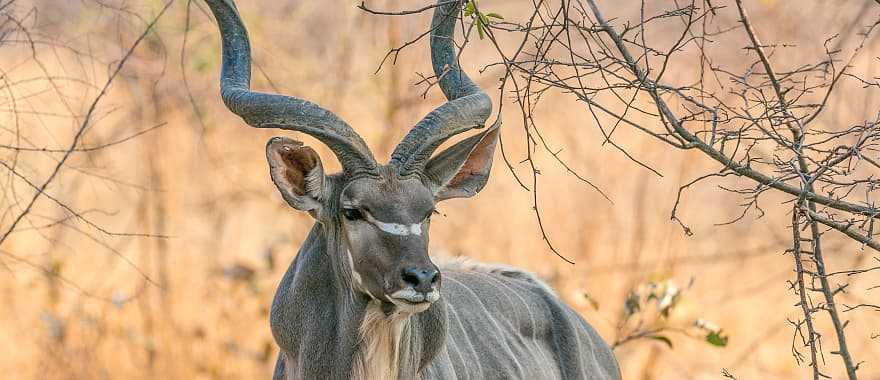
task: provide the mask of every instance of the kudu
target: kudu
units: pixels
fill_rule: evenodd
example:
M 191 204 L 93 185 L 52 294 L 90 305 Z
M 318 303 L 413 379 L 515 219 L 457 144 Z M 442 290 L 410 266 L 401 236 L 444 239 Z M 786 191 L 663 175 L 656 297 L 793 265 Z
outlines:
M 590 325 L 531 274 L 510 267 L 453 261 L 439 269 L 428 256 L 428 230 L 435 203 L 447 199 L 473 196 L 486 184 L 500 127 L 499 122 L 433 156 L 434 151 L 452 136 L 484 125 L 492 110 L 491 100 L 459 67 L 453 39 L 455 23 L 461 11 L 461 1 L 438 0 L 434 12 L 430 42 L 433 67 L 448 102 L 426 115 L 399 143 L 386 166 L 377 163 L 364 141 L 348 124 L 326 109 L 300 98 L 250 91 L 250 51 L 248 35 L 232 0 L 206 0 L 217 21 L 222 38 L 221 96 L 227 107 L 253 127 L 292 130 L 309 134 L 328 146 L 342 165 L 341 173 L 326 175 L 316 151 L 297 141 L 281 137 L 271 138 L 266 148 L 271 178 L 285 201 L 293 208 L 307 212 L 317 221 L 280 283 L 271 308 L 270 327 L 280 350 L 275 370 L 275 379 L 619 379 L 619 367 L 610 349 Z

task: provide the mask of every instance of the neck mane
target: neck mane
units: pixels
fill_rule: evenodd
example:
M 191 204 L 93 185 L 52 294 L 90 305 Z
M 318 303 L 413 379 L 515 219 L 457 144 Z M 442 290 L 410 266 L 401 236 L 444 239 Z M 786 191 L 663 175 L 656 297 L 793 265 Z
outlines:
M 442 298 L 424 312 L 417 314 L 407 314 L 395 309 L 392 305 L 373 299 L 362 293 L 353 290 L 350 263 L 346 259 L 345 244 L 337 229 L 317 222 L 282 279 L 274 299 L 270 316 L 270 323 L 274 338 L 281 348 L 289 378 L 313 378 L 319 374 L 335 379 L 416 379 L 418 373 L 434 358 L 445 342 L 446 332 L 446 318 L 445 305 Z

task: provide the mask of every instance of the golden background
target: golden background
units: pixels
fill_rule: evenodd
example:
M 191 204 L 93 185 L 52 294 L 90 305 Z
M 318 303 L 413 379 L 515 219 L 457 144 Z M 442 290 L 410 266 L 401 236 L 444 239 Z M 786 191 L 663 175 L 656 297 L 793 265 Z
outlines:
M 36 204 L 0 248 L 0 377 L 19 379 L 75 379 L 268 378 L 277 352 L 268 328 L 267 313 L 276 285 L 314 221 L 286 206 L 269 181 L 263 146 L 272 135 L 291 135 L 318 149 L 329 172 L 339 168 L 331 153 L 315 140 L 298 134 L 250 129 L 223 107 L 218 95 L 219 35 L 203 3 L 176 1 L 136 49 L 97 106 L 79 146 L 106 148 L 74 152 Z M 553 246 L 577 264 L 567 264 L 546 248 L 532 209 L 532 193 L 519 186 L 497 152 L 491 182 L 476 198 L 443 202 L 432 224 L 431 254 L 462 255 L 483 261 L 507 263 L 538 273 L 612 343 L 642 318 L 620 328 L 625 298 L 631 289 L 647 282 L 673 281 L 683 293 L 667 319 L 644 315 L 646 325 L 670 327 L 671 348 L 659 340 L 635 340 L 615 350 L 626 379 L 719 379 L 723 368 L 740 379 L 806 378 L 811 370 L 792 356 L 794 329 L 789 321 L 801 316 L 787 281 L 793 279 L 793 258 L 783 254 L 790 244 L 788 196 L 762 196 L 763 218 L 752 209 L 738 223 L 720 225 L 741 215 L 740 198 L 718 188 L 753 185 L 735 177 L 703 183 L 685 191 L 678 215 L 695 233 L 689 237 L 669 216 L 680 186 L 719 167 L 696 152 L 680 152 L 625 127 L 615 133 L 615 142 L 663 175 L 645 170 L 605 143 L 586 107 L 565 94 L 550 93 L 535 111 L 542 133 L 567 164 L 607 193 L 613 204 L 569 173 L 545 151 L 536 151 L 539 205 Z M 239 8 L 250 33 L 255 61 L 253 87 L 311 99 L 346 119 L 384 160 L 409 127 L 444 100 L 438 90 L 415 85 L 430 70 L 426 41 L 405 48 L 396 62 L 374 73 L 387 51 L 417 36 L 428 26 L 428 14 L 393 18 L 370 15 L 356 8 L 357 1 L 240 1 Z M 117 2 L 17 1 L 3 9 L 32 34 L 14 31 L 0 40 L 0 144 L 50 150 L 0 149 L 0 158 L 39 186 L 63 154 L 115 65 L 165 3 L 153 0 Z M 873 22 L 880 5 L 857 1 L 764 1 L 747 1 L 756 28 L 767 42 L 794 45 L 772 57 L 780 66 L 821 58 L 824 40 L 856 20 Z M 880 378 L 880 327 L 876 311 L 845 312 L 851 348 L 864 379 Z M 0 227 L 5 231 L 34 194 L 34 187 L 0 167 Z M 462 66 L 498 102 L 498 67 L 477 70 L 496 59 L 488 41 L 475 40 L 462 56 Z M 515 172 L 528 179 L 523 129 L 514 105 L 506 104 L 502 142 Z M 868 266 L 876 254 L 831 232 L 827 234 L 829 270 Z M 838 94 L 822 122 L 830 124 L 868 118 L 878 111 L 871 92 L 852 98 Z M 713 55 L 718 62 L 738 67 L 750 62 L 745 33 L 738 32 Z M 826 314 L 817 321 L 823 335 L 823 371 L 838 378 L 843 372 Z M 859 303 L 878 296 L 876 271 L 854 280 L 840 302 Z M 639 2 L 601 1 L 600 5 L 615 25 L 638 16 Z M 697 318 L 718 324 L 729 338 L 727 347 L 710 346 L 692 325 Z M 480 5 L 515 21 L 527 4 L 513 1 L 485 0 Z M 870 40 L 855 70 L 866 78 L 876 76 L 878 46 Z M 685 52 L 677 58 L 668 80 L 692 77 L 696 59 Z M 377 9 L 405 9 L 413 4 L 382 0 L 368 3 Z M 735 7 L 727 6 L 717 16 L 721 23 L 736 23 Z M 649 2 L 651 11 L 674 6 L 673 1 Z

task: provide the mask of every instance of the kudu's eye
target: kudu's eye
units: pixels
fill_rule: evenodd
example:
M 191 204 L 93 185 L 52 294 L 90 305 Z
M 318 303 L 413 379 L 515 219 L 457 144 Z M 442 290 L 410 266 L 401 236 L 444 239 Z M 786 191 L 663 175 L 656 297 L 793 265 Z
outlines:
M 360 220 L 364 219 L 364 216 L 361 210 L 354 208 L 344 208 L 343 210 L 343 214 L 346 219 L 351 221 Z

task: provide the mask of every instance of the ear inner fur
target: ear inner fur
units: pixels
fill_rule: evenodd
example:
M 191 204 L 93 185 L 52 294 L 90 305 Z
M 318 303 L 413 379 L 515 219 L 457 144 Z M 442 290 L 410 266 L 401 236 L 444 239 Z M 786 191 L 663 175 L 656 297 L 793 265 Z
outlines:
M 288 203 L 295 208 L 308 211 L 320 207 L 320 202 L 324 179 L 324 174 L 320 159 L 314 150 L 298 141 L 285 138 L 276 137 L 270 140 L 267 145 L 267 159 L 269 163 L 271 177 L 281 194 Z
M 474 195 L 484 187 L 487 181 L 491 168 L 494 150 L 498 137 L 500 122 L 496 122 L 493 126 L 483 132 L 468 138 L 448 148 L 430 160 L 425 170 L 434 183 L 436 201 L 453 198 L 470 197 Z

